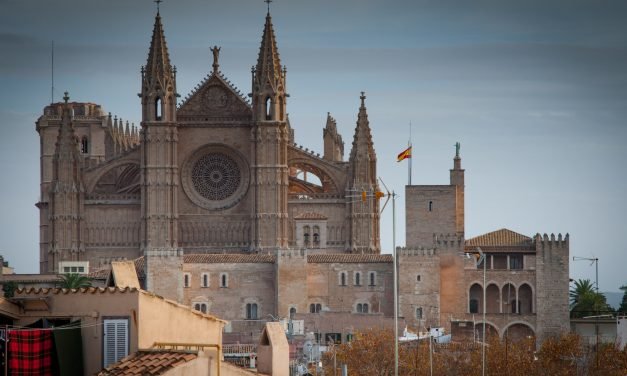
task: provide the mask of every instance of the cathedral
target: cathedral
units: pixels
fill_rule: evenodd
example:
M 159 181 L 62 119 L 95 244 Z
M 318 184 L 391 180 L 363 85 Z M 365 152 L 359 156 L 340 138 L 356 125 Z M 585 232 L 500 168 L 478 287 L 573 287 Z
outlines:
M 270 12 L 266 15 L 258 57 L 251 71 L 250 93 L 244 96 L 220 71 L 219 48 L 214 46 L 212 71 L 186 98 L 178 99 L 176 68 L 169 56 L 161 15 L 157 11 L 147 61 L 139 76 L 142 120 L 138 129 L 94 103 L 72 102 L 66 92 L 64 102 L 48 105 L 35 125 L 41 141 L 40 260 L 40 273 L 90 273 L 95 279 L 116 260 L 133 260 L 144 289 L 230 321 L 229 329 L 234 341 L 246 341 L 239 334 L 258 332 L 267 317 L 286 317 L 303 322 L 303 331 L 324 333 L 336 342 L 367 326 L 389 326 L 393 316 L 393 256 L 381 253 L 378 203 L 377 160 L 367 114 L 365 93 L 361 93 L 352 143 L 345 159 L 345 144 L 330 113 L 323 129 L 324 150 L 321 155 L 298 145 L 287 114 L 288 99 L 287 72 L 281 61 Z M 568 237 L 525 236 L 506 229 L 464 240 L 464 173 L 459 152 L 455 157 L 449 185 L 406 186 L 407 248 L 398 250 L 400 310 L 405 325 L 418 331 L 437 324 L 453 330 L 476 324 L 474 314 L 482 311 L 481 289 L 486 289 L 491 328 L 500 335 L 511 329 L 522 336 L 562 331 L 568 318 Z M 479 246 L 487 249 L 492 283 L 485 287 L 475 264 L 459 256 Z

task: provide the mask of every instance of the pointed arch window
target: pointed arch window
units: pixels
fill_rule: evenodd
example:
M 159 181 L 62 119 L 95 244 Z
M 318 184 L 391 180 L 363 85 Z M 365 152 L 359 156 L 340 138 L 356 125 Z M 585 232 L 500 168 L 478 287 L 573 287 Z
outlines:
M 83 136 L 81 140 L 81 153 L 84 154 L 88 154 L 89 150 L 89 144 L 88 140 L 86 136 Z
M 265 119 L 268 120 L 272 120 L 271 106 L 272 102 L 270 97 L 266 97 L 264 105 L 265 111 Z
M 163 116 L 163 106 L 162 99 L 159 97 L 157 97 L 155 101 L 155 114 L 156 120 L 162 120 Z

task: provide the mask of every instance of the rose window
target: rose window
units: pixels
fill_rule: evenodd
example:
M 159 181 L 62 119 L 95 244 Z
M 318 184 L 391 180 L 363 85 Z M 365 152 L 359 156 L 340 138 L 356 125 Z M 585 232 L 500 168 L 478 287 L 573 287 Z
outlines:
M 191 178 L 194 188 L 200 195 L 206 199 L 214 201 L 224 200 L 234 194 L 240 185 L 241 177 L 240 171 L 237 163 L 230 157 L 222 153 L 211 153 L 205 155 L 197 160 L 194 164 L 191 170 Z

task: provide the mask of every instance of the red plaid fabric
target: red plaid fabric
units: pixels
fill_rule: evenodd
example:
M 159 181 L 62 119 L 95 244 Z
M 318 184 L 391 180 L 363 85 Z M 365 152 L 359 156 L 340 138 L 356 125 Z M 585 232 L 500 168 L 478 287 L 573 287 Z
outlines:
M 33 375 L 52 376 L 53 344 L 53 338 L 51 330 L 17 330 L 13 331 L 9 331 L 8 354 L 8 370 L 10 375 Z

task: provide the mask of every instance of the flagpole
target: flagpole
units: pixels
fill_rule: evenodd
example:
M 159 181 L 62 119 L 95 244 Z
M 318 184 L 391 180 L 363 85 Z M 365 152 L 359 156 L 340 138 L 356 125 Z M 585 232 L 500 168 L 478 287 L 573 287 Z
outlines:
M 408 185 L 412 185 L 412 156 L 410 155 L 408 166 Z M 412 147 L 411 139 L 412 131 L 412 125 L 410 120 L 409 125 L 409 133 L 408 148 Z M 412 155 L 413 154 L 413 150 L 411 150 Z

